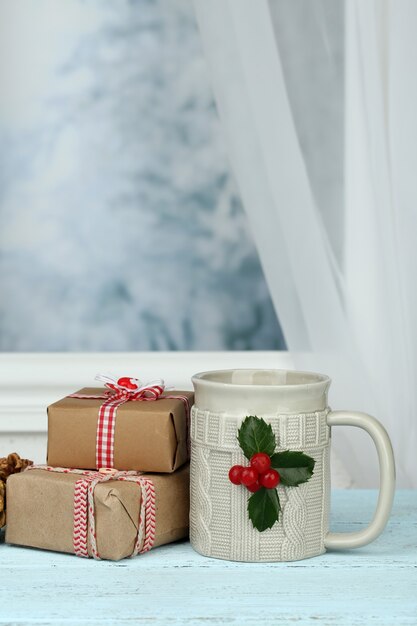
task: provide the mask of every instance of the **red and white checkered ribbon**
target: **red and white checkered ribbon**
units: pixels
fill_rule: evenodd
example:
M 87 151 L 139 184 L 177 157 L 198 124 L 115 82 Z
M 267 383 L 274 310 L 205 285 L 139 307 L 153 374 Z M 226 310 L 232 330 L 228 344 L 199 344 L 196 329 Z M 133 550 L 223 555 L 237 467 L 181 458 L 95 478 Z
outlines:
M 141 385 L 139 379 L 126 379 L 134 382 L 136 389 L 131 389 L 119 384 L 117 380 L 113 377 L 105 375 L 97 375 L 95 379 L 103 382 L 110 390 L 101 395 L 96 395 L 72 394 L 68 396 L 72 398 L 89 399 L 103 399 L 105 400 L 99 409 L 97 425 L 96 442 L 96 467 L 114 468 L 114 438 L 117 410 L 119 406 L 129 401 L 155 401 L 161 398 L 161 396 L 165 389 L 164 381 L 160 379 Z M 190 407 L 189 399 L 185 396 L 179 395 L 165 395 L 164 398 L 174 399 L 178 399 L 182 401 L 186 412 L 187 426 L 189 421 Z
M 138 472 L 126 471 L 104 470 L 100 472 L 70 468 L 56 468 L 44 465 L 29 466 L 26 470 L 40 469 L 51 472 L 79 474 L 81 478 L 76 481 L 74 489 L 74 512 L 73 539 L 74 553 L 81 557 L 88 557 L 88 543 L 90 542 L 92 556 L 96 559 L 101 559 L 98 552 L 95 522 L 94 491 L 96 484 L 113 480 L 135 482 L 141 490 L 141 502 L 137 536 L 131 557 L 148 551 L 152 548 L 155 538 L 156 526 L 155 522 L 156 502 L 155 488 L 152 481 Z

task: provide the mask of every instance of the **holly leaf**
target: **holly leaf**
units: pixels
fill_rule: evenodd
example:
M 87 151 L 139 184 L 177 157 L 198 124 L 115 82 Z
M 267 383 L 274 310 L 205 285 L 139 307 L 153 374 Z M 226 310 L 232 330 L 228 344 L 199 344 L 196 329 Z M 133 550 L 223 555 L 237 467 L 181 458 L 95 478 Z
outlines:
M 273 526 L 279 517 L 280 505 L 278 494 L 276 489 L 270 489 L 262 488 L 253 494 L 248 501 L 248 513 L 254 527 L 256 529 L 261 532 Z
M 276 453 L 271 456 L 271 466 L 280 474 L 281 480 L 281 484 L 287 486 L 297 486 L 308 481 L 313 474 L 315 464 L 315 460 L 311 457 L 299 451 L 289 451 L 285 451 Z
M 238 438 L 239 444 L 245 456 L 249 459 L 256 453 L 263 452 L 271 456 L 274 452 L 276 444 L 275 435 L 272 430 L 271 425 L 266 423 L 263 419 L 255 416 L 247 416 L 244 420 L 238 432 Z

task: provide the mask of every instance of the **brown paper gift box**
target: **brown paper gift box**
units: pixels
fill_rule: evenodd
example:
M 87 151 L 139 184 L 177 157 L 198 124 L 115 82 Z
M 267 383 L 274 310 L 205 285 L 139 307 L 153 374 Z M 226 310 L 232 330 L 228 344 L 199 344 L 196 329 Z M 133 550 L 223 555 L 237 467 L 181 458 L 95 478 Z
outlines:
M 114 446 L 114 467 L 120 470 L 130 470 L 152 472 L 173 472 L 189 460 L 187 440 L 188 430 L 186 411 L 182 400 L 163 398 L 153 401 L 130 401 L 118 407 L 115 427 Z M 99 408 L 104 401 L 99 399 L 83 399 L 66 397 L 48 407 L 48 452 L 47 463 L 52 466 L 99 469 L 96 464 L 96 433 Z M 96 395 L 105 394 L 106 388 L 84 388 L 76 393 L 83 395 Z M 168 395 L 182 395 L 187 397 L 192 405 L 194 396 L 191 391 L 170 391 Z
M 7 515 L 6 538 L 7 543 L 63 552 L 73 553 L 74 493 L 75 482 L 80 479 L 80 475 L 51 472 L 40 469 L 33 469 L 10 477 L 7 484 Z M 104 559 L 117 560 L 130 556 L 133 551 L 138 531 L 141 496 L 141 489 L 136 483 L 113 480 L 97 484 L 94 491 L 97 546 L 100 557 Z M 155 487 L 156 497 L 156 533 L 153 547 L 172 542 L 188 536 L 189 504 L 189 464 L 171 474 L 148 474 Z

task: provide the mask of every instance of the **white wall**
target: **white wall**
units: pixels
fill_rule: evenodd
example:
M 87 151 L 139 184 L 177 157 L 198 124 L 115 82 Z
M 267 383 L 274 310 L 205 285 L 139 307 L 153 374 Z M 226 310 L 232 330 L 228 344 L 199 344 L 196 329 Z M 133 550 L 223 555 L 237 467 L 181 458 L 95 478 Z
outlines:
M 191 376 L 198 371 L 227 368 L 293 368 L 291 355 L 287 352 L 263 352 L 165 352 L 131 353 L 52 353 L 0 354 L 0 457 L 14 451 L 39 463 L 44 463 L 46 458 L 47 425 L 46 408 L 49 404 L 84 386 L 95 385 L 94 378 L 97 373 L 113 372 L 117 374 L 128 373 L 136 375 L 144 381 L 163 377 L 167 385 L 182 389 L 191 389 Z M 338 460 L 333 457 L 333 486 L 338 487 L 351 487 L 351 480 Z
M 167 385 L 173 385 L 178 388 L 191 389 L 191 377 L 195 372 L 209 369 L 241 367 L 291 367 L 291 359 L 287 352 L 212 352 L 206 353 L 188 352 L 148 353 L 43 353 L 4 353 L 0 355 L 0 456 L 14 450 L 38 462 L 45 462 L 47 425 L 46 408 L 49 404 L 84 386 L 101 386 L 93 380 L 97 373 L 115 372 L 136 375 L 144 381 L 163 377 Z

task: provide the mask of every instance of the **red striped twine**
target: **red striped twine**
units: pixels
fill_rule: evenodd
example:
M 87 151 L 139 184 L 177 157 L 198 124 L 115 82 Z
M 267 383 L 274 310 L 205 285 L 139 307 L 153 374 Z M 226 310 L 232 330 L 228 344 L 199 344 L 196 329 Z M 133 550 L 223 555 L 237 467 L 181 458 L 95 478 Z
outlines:
M 100 560 L 98 551 L 95 522 L 94 492 L 95 486 L 99 483 L 116 480 L 135 482 L 141 490 L 141 501 L 138 531 L 132 556 L 149 551 L 154 545 L 156 529 L 156 495 L 153 481 L 137 472 L 125 471 L 115 471 L 106 473 L 70 468 L 56 468 L 44 465 L 29 466 L 26 470 L 40 469 L 52 472 L 79 474 L 81 478 L 76 481 L 74 488 L 74 508 L 73 541 L 74 553 L 81 557 L 89 557 L 88 544 L 90 543 L 93 558 Z

